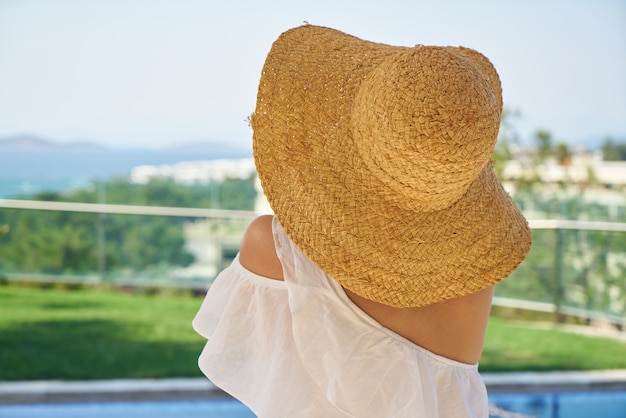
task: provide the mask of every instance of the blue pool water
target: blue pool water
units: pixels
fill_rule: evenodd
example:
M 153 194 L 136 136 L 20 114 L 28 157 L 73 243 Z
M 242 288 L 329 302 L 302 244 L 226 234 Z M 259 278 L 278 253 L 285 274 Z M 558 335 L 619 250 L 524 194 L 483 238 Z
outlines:
M 199 400 L 197 401 L 162 401 L 128 402 L 75 403 L 61 404 L 0 405 L 0 418 L 39 418 L 48 417 L 79 418 L 103 418 L 107 417 L 126 418 L 249 418 L 256 417 L 245 406 L 235 400 Z M 626 392 L 592 392 L 588 393 L 503 394 L 490 395 L 490 403 L 503 410 L 538 418 L 626 418 Z
M 41 418 L 45 417 L 56 418 L 106 418 L 110 417 L 121 418 L 255 418 L 254 414 L 242 404 L 233 400 L 201 400 L 197 401 L 156 401 L 134 402 L 110 402 L 88 403 L 13 405 L 0 405 L 0 418 Z
M 538 418 L 626 418 L 626 392 L 588 392 L 586 393 L 555 393 L 533 394 L 499 394 L 490 396 L 490 403 L 505 410 Z

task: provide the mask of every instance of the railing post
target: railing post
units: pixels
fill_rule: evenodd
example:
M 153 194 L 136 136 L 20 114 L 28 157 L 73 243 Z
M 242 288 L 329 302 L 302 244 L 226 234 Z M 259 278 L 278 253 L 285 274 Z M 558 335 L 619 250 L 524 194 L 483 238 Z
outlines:
M 560 228 L 555 228 L 556 237 L 553 284 L 553 293 L 554 315 L 553 322 L 558 325 L 561 321 L 562 284 L 564 248 L 564 230 Z
M 103 283 L 105 281 L 106 269 L 106 241 L 105 230 L 106 214 L 102 211 L 98 213 L 97 230 L 97 244 L 98 266 L 98 277 L 99 283 Z M 98 187 L 97 193 L 99 204 L 104 204 L 106 201 L 105 192 L 105 184 L 101 181 L 97 181 Z

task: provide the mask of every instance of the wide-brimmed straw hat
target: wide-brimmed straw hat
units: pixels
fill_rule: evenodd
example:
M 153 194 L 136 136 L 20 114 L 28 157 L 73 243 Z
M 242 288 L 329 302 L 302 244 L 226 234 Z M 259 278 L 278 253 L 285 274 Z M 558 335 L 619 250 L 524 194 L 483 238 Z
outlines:
M 274 42 L 262 70 L 255 112 L 251 118 L 255 162 L 264 192 L 286 234 L 310 260 L 342 286 L 368 299 L 396 307 L 422 306 L 473 293 L 503 280 L 519 265 L 529 251 L 531 235 L 526 221 L 495 176 L 490 159 L 497 138 L 502 108 L 500 80 L 488 58 L 468 48 L 427 46 L 399 47 L 365 41 L 329 28 L 306 25 L 285 32 Z

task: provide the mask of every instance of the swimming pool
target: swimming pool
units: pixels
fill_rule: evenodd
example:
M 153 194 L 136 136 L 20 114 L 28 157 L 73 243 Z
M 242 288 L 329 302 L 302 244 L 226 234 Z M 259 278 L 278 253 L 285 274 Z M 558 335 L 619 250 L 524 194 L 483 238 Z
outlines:
M 226 399 L 222 400 L 117 402 L 104 402 L 48 404 L 0 405 L 0 418 L 35 418 L 52 417 L 75 418 L 103 418 L 107 417 L 128 418 L 252 418 L 256 417 L 242 404 L 234 400 Z M 626 418 L 626 392 L 568 392 L 556 393 L 526 394 L 500 394 L 490 395 L 490 404 L 510 412 L 538 418 Z
M 490 395 L 490 403 L 504 410 L 539 418 L 626 418 L 626 392 L 556 392 L 554 393 L 522 394 L 502 394 Z
M 234 400 L 200 400 L 196 401 L 155 401 L 123 402 L 99 402 L 52 404 L 0 405 L 0 418 L 32 418 L 55 417 L 62 418 L 107 418 L 111 417 L 122 418 L 236 418 L 255 418 L 254 414 L 242 404 Z

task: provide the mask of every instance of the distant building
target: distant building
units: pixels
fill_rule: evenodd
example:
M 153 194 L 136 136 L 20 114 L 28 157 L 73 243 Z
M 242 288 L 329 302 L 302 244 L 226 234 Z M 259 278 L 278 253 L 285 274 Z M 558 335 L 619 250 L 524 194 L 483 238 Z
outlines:
M 565 161 L 560 161 L 555 158 L 549 158 L 542 165 L 534 166 L 521 160 L 512 160 L 507 162 L 501 175 L 505 181 L 523 178 L 528 178 L 536 174 L 541 182 L 548 183 L 564 182 L 569 183 L 585 183 L 592 182 L 600 185 L 609 186 L 626 185 L 626 161 L 604 161 L 601 153 L 579 153 L 573 155 Z
M 255 176 L 255 188 L 257 192 L 257 198 L 255 204 L 255 212 L 262 214 L 271 214 L 272 212 L 268 202 L 263 193 L 258 176 L 256 176 L 256 167 L 252 158 L 246 159 L 224 159 L 200 161 L 189 161 L 166 165 L 143 165 L 135 167 L 131 170 L 130 181 L 134 183 L 144 184 L 153 179 L 158 178 L 171 179 L 176 182 L 182 184 L 207 184 L 213 181 L 220 182 L 228 178 L 246 179 Z
M 254 175 L 256 171 L 253 159 L 223 159 L 199 161 L 186 161 L 168 165 L 143 165 L 135 167 L 131 170 L 130 179 L 133 183 L 146 184 L 150 179 L 157 178 L 164 178 L 171 179 L 178 183 L 185 184 L 198 184 L 209 183 L 213 181 L 219 182 L 229 178 L 235 178 L 244 179 Z

